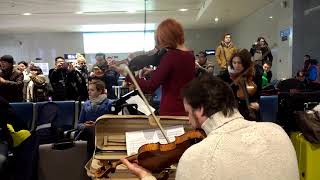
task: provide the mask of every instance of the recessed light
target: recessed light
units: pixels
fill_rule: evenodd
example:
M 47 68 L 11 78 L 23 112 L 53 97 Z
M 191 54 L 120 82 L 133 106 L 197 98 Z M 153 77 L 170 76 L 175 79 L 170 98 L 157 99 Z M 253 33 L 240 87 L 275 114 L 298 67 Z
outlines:
M 220 21 L 219 20 L 219 18 L 217 17 L 213 20 L 216 22 Z
M 30 13 L 24 13 L 22 15 L 28 16 L 33 14 Z
M 77 11 L 79 12 L 75 12 L 75 14 L 83 14 L 83 12 L 81 11 Z
M 130 10 L 126 11 L 129 13 L 136 13 L 136 10 Z
M 179 9 L 179 11 L 184 12 L 189 10 L 187 9 L 181 8 L 183 9 Z
M 269 16 L 269 19 L 272 19 L 273 17 L 274 16 Z

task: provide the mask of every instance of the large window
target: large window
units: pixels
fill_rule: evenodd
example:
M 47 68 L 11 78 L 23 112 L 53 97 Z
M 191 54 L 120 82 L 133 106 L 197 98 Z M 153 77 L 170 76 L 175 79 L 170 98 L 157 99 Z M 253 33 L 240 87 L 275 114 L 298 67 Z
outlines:
M 153 49 L 155 45 L 154 36 L 154 32 L 149 31 L 145 34 L 141 31 L 137 32 L 121 32 L 87 33 L 83 33 L 84 49 L 85 53 L 100 53 L 98 52 L 107 53 L 127 53 L 137 51 L 145 50 L 149 50 Z

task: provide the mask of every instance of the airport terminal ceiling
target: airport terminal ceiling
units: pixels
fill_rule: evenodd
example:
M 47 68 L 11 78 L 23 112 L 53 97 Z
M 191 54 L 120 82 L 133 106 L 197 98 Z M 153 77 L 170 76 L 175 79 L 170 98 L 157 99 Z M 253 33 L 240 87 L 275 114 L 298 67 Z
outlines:
M 145 7 L 144 0 L 51 0 L 5 0 L 0 2 L 0 19 L 1 23 L 0 32 L 5 33 L 20 32 L 18 33 L 39 32 L 74 32 L 97 31 L 109 31 L 100 27 L 112 24 L 144 24 L 144 11 Z M 147 23 L 153 24 L 157 24 L 163 20 L 170 17 L 179 20 L 183 24 L 186 29 L 198 29 L 219 28 L 227 26 L 237 22 L 272 2 L 274 0 L 181 0 L 146 0 Z M 94 27 L 87 31 L 87 26 Z

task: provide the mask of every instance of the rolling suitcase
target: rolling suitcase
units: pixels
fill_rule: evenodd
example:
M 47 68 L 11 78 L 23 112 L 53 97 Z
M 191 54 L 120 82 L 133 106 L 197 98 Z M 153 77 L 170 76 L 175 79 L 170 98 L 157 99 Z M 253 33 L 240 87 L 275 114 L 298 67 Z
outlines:
M 299 132 L 292 132 L 290 136 L 291 139 L 297 154 L 299 169 L 300 176 L 300 180 L 319 180 L 320 178 L 320 169 L 319 171 L 320 163 L 320 144 L 313 144 L 308 141 L 304 138 L 303 134 Z
M 86 141 L 76 141 L 71 144 L 69 144 L 61 149 L 61 147 L 57 148 L 54 147 L 54 144 L 48 144 L 40 145 L 39 150 L 38 179 L 41 180 L 88 180 L 88 178 L 83 167 L 86 163 L 87 159 L 87 153 L 86 148 L 87 144 Z
M 97 119 L 95 129 L 95 143 L 96 149 L 90 161 L 86 164 L 85 168 L 87 171 L 88 176 L 95 180 L 106 179 L 104 178 L 99 178 L 95 177 L 91 170 L 91 161 L 116 161 L 123 157 L 127 157 L 126 144 L 125 137 L 125 132 L 137 131 L 151 129 L 159 129 L 155 126 L 150 125 L 148 116 L 142 115 L 125 115 L 121 116 L 111 115 L 103 115 Z M 164 128 L 173 126 L 182 125 L 185 131 L 191 130 L 191 127 L 188 123 L 188 118 L 181 116 L 160 116 L 160 122 Z M 130 173 L 124 165 L 119 165 L 116 169 L 115 173 L 108 174 L 110 179 L 124 180 L 131 179 L 138 179 L 137 177 Z M 175 168 L 169 168 L 169 179 L 175 179 Z M 158 174 L 154 175 L 158 177 Z

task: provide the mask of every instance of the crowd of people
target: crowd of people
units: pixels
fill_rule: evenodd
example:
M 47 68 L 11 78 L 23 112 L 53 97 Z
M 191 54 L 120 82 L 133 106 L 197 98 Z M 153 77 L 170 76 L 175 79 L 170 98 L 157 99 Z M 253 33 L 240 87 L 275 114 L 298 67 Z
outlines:
M 49 74 L 47 77 L 43 75 L 42 69 L 32 63 L 28 63 L 24 61 L 18 62 L 16 66 L 13 57 L 9 55 L 5 55 L 0 58 L 0 69 L 1 67 L 0 76 L 0 95 L 10 102 L 37 102 L 53 100 L 54 101 L 60 101 L 69 100 L 84 101 L 88 99 L 88 86 L 90 81 L 99 79 L 105 83 L 108 98 L 112 99 L 116 98 L 114 90 L 112 87 L 118 85 L 119 74 L 109 66 L 104 54 L 100 53 L 96 55 L 96 63 L 90 72 L 86 65 L 86 59 L 80 54 L 77 55 L 77 63 L 72 63 L 68 62 L 62 57 L 55 57 L 55 67 L 49 70 Z

